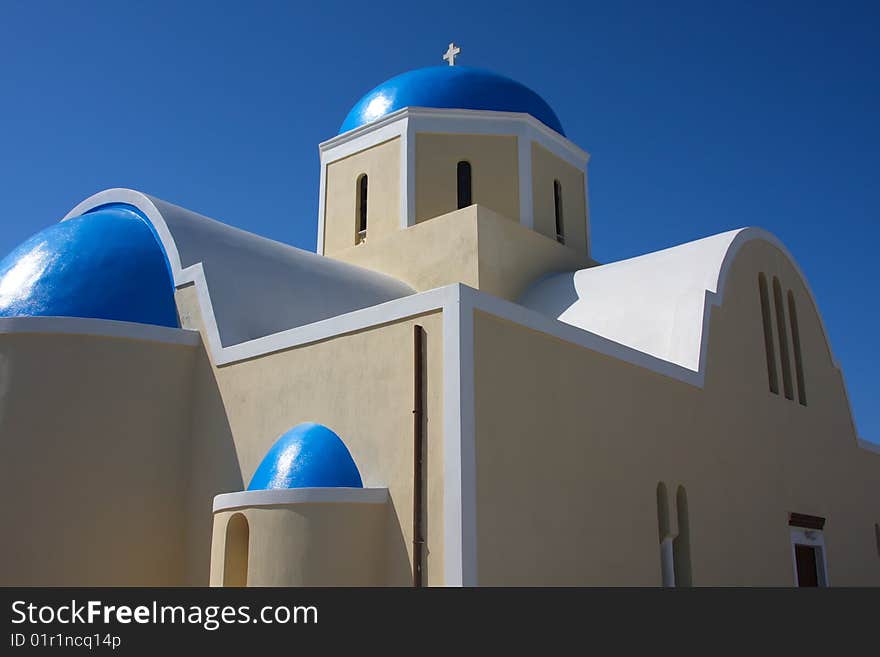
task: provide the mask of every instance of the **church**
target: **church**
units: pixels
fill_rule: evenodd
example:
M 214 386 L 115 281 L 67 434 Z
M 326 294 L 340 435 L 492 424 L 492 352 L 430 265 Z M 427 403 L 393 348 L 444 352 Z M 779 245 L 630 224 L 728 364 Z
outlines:
M 88 197 L 0 261 L 0 489 L 3 497 L 0 584 L 51 586 L 880 586 L 880 449 L 857 436 L 844 382 L 812 293 L 794 258 L 773 234 L 750 226 L 618 262 L 598 263 L 592 256 L 586 151 L 568 139 L 558 116 L 536 92 L 500 74 L 456 63 L 459 49 L 451 43 L 441 65 L 408 71 L 377 86 L 351 107 L 338 133 L 321 143 L 316 254 L 266 239 L 139 191 L 113 188 Z

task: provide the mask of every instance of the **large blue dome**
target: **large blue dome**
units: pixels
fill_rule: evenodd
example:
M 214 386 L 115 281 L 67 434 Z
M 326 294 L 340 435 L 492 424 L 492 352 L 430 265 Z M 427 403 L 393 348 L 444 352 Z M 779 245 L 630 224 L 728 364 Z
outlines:
M 148 221 L 130 205 L 110 205 L 53 225 L 25 241 L 0 262 L 0 317 L 33 316 L 61 316 L 117 320 L 172 327 L 179 327 L 170 269 L 162 246 Z
M 314 423 L 302 423 L 282 434 L 267 453 L 252 477 L 248 490 L 258 490 L 313 487 L 341 487 L 362 488 L 362 482 L 358 469 L 347 448 L 339 436 L 326 426 Z
M 372 122 L 386 115 L 405 107 L 418 107 L 504 111 L 528 113 L 558 133 L 564 135 L 561 123 L 552 109 L 540 96 L 527 87 L 513 80 L 493 72 L 476 68 L 444 65 L 413 70 L 389 79 L 366 94 L 351 110 L 340 128 L 340 134 Z

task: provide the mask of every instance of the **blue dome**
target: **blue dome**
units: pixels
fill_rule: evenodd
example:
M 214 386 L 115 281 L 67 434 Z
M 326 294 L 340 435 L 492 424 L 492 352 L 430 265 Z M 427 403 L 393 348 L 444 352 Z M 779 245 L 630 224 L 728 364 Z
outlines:
M 130 205 L 110 205 L 54 225 L 34 235 L 0 261 L 0 317 L 33 316 L 60 316 L 118 320 L 172 327 L 179 327 L 170 270 L 164 251 L 150 224 Z
M 528 113 L 558 133 L 564 135 L 561 123 L 552 109 L 538 94 L 516 81 L 486 70 L 468 67 L 444 65 L 413 70 L 397 76 L 381 84 L 365 95 L 351 110 L 340 128 L 340 134 L 372 122 L 381 117 L 405 107 L 418 107 L 504 111 Z
M 268 451 L 251 479 L 248 490 L 257 490 L 318 487 L 342 487 L 363 488 L 362 481 L 356 465 L 343 441 L 331 430 L 325 426 L 314 423 L 302 423 L 283 434 Z

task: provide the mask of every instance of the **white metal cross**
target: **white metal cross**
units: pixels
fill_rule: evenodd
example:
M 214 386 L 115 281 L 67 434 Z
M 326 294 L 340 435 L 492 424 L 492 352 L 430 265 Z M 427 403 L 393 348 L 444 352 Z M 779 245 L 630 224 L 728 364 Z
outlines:
M 448 61 L 450 66 L 455 66 L 455 58 L 462 50 L 452 42 L 448 45 L 448 49 L 443 56 L 443 60 Z

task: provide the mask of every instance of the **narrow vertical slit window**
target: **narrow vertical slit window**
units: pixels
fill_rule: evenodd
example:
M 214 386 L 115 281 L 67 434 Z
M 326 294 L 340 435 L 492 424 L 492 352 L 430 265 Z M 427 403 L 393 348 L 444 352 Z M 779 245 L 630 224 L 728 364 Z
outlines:
M 792 400 L 794 399 L 789 351 L 788 344 L 788 330 L 785 319 L 785 310 L 779 278 L 774 276 L 773 281 L 773 290 L 775 311 L 781 361 L 784 394 L 786 398 Z
M 224 560 L 223 583 L 224 587 L 247 587 L 247 581 L 249 550 L 249 528 L 248 521 L 242 513 L 236 513 L 229 519 L 226 529 L 225 554 Z
M 368 176 L 362 173 L 357 180 L 357 204 L 356 202 L 357 240 L 358 244 L 366 238 L 368 210 Z
M 675 577 L 673 547 L 673 538 L 670 524 L 668 494 L 665 484 L 661 481 L 657 487 L 656 493 L 657 499 L 657 508 L 662 586 L 667 587 L 675 587 Z
M 460 209 L 470 206 L 472 203 L 472 175 L 470 162 L 465 161 L 459 161 L 457 165 L 457 207 Z
M 789 318 L 791 329 L 793 352 L 795 364 L 795 370 L 798 389 L 798 400 L 801 405 L 806 406 L 807 404 L 805 388 L 805 378 L 803 366 L 799 328 L 795 300 L 793 292 L 789 290 L 787 295 Z
M 565 244 L 563 206 L 561 184 L 558 180 L 554 180 L 554 202 L 555 220 L 556 240 L 560 243 Z
M 673 556 L 676 585 L 682 587 L 692 587 L 691 553 L 688 502 L 686 491 L 683 486 L 679 486 L 676 495 L 676 503 L 678 526 L 678 533 L 673 542 Z
M 772 327 L 772 320 L 770 307 L 768 286 L 766 277 L 764 273 L 759 273 L 759 288 L 766 356 L 769 386 L 770 391 L 775 394 L 779 393 L 777 368 Z

